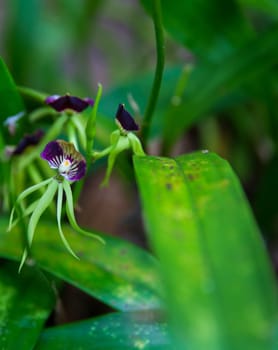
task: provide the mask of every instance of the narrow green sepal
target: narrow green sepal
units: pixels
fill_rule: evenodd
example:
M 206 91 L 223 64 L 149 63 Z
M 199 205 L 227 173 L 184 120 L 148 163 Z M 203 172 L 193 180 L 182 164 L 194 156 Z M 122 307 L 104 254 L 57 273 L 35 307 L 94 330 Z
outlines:
M 79 149 L 78 144 L 78 142 L 75 127 L 70 118 L 69 117 L 66 127 L 67 133 L 69 141 L 69 142 L 73 144 L 77 150 Z
M 58 230 L 62 241 L 65 247 L 70 254 L 75 258 L 79 260 L 81 259 L 74 253 L 74 252 L 67 241 L 62 230 L 61 223 L 62 208 L 63 198 L 63 183 L 59 183 L 58 186 L 57 205 L 57 218 Z
M 78 114 L 76 114 L 72 116 L 70 120 L 75 129 L 77 134 L 78 134 L 78 138 L 83 149 L 86 149 L 86 135 L 84 129 L 84 124 L 82 121 L 82 115 Z
M 13 229 L 13 227 L 14 227 L 18 224 L 21 219 L 27 216 L 28 216 L 34 211 L 38 204 L 39 200 L 35 200 L 37 201 L 32 202 L 27 208 L 22 210 L 21 216 L 16 219 L 11 223 L 9 227 L 9 231 Z
M 105 245 L 105 241 L 98 235 L 92 233 L 79 227 L 79 226 L 76 221 L 74 213 L 74 209 L 73 198 L 72 194 L 71 187 L 68 181 L 64 181 L 62 184 L 66 197 L 66 211 L 70 224 L 75 231 L 82 234 L 98 240 Z
M 24 250 L 20 263 L 18 270 L 18 273 L 20 273 L 22 269 L 22 267 L 23 267 L 28 255 L 27 249 L 24 249 Z
M 86 128 L 86 134 L 88 141 L 88 142 L 92 147 L 92 142 L 94 139 L 96 132 L 96 119 L 98 107 L 102 93 L 102 86 L 99 82 L 97 92 L 93 108 L 89 117 Z
M 21 205 L 22 200 L 23 200 L 32 193 L 44 186 L 45 186 L 50 183 L 53 179 L 54 178 L 50 178 L 38 184 L 32 186 L 23 191 L 17 198 L 13 208 L 10 215 L 9 223 L 7 231 L 10 231 L 12 226 L 13 226 L 13 221 L 14 213 L 16 209 L 17 206 Z M 24 209 L 22 209 L 23 213 L 24 216 Z
M 52 179 L 52 182 L 50 182 L 45 192 L 41 198 L 40 198 L 37 206 L 32 214 L 28 225 L 27 234 L 27 238 L 29 246 L 31 246 L 31 245 L 36 227 L 38 222 L 40 218 L 43 213 L 51 203 L 56 192 L 58 187 L 58 182 L 54 179 Z
M 134 154 L 140 156 L 144 156 L 145 154 L 143 148 L 139 139 L 135 134 L 130 132 L 130 133 L 127 134 L 128 139 L 129 139 L 132 150 Z
M 111 145 L 113 147 L 108 157 L 108 163 L 106 172 L 105 177 L 101 185 L 102 186 L 107 186 L 109 182 L 110 177 L 117 155 L 123 151 L 130 148 L 130 144 L 128 138 L 125 136 L 121 136 L 121 134 L 118 138 L 116 134 L 114 136 L 115 143 Z M 111 138 L 112 140 L 112 135 L 115 133 L 112 133 Z
M 111 146 L 116 146 L 119 140 L 119 139 L 121 136 L 122 135 L 120 130 L 116 130 L 112 132 L 110 136 L 110 140 Z

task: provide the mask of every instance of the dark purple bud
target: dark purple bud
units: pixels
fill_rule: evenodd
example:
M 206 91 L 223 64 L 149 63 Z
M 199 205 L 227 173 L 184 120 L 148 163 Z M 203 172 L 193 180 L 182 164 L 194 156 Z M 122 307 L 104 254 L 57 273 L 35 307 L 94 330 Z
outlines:
M 122 130 L 127 132 L 132 131 L 137 131 L 139 130 L 139 126 L 136 123 L 133 118 L 129 113 L 130 112 L 126 111 L 123 104 L 119 104 L 119 106 L 116 115 L 116 121 L 119 126 Z
M 70 181 L 76 181 L 80 179 L 85 176 L 86 170 L 86 162 L 84 158 L 75 148 L 73 144 L 62 140 L 56 140 L 48 143 L 41 154 L 41 157 L 46 160 L 47 160 L 51 168 L 58 169 L 59 174 L 65 178 Z
M 42 130 L 38 130 L 32 134 L 27 134 L 20 140 L 18 144 L 15 148 L 13 152 L 13 155 L 18 155 L 23 153 L 25 149 L 29 146 L 33 146 L 38 144 L 42 137 L 43 137 L 44 133 Z
M 55 95 L 53 95 L 46 98 L 45 103 L 49 105 L 56 110 L 56 111 L 61 112 L 67 109 L 70 109 L 75 111 L 76 112 L 81 112 L 90 106 L 93 106 L 94 102 L 92 99 L 88 98 L 81 99 L 81 98 L 73 96 L 67 94 L 63 96 Z

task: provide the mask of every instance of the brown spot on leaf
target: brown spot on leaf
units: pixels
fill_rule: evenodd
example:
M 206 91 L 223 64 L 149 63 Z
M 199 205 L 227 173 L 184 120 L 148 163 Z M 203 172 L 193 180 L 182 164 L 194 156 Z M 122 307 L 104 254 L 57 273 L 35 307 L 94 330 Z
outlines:
M 186 174 L 186 175 L 189 180 L 189 181 L 193 181 L 197 179 L 198 178 L 198 174 L 194 173 L 190 173 Z
M 166 189 L 170 191 L 173 189 L 171 188 L 173 188 L 171 183 L 166 183 Z

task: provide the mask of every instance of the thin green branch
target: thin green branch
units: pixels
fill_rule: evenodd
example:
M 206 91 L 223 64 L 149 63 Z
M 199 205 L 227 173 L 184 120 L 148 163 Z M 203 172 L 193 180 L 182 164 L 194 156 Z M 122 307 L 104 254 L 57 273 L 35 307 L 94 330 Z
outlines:
M 91 158 L 91 153 L 94 145 L 94 141 L 96 132 L 96 121 L 98 108 L 102 93 L 102 86 L 99 82 L 98 85 L 98 89 L 93 108 L 90 117 L 89 117 L 85 132 L 86 132 L 87 139 L 86 156 L 86 160 L 89 162 Z
M 149 136 L 151 123 L 158 98 L 162 79 L 165 59 L 164 54 L 164 35 L 162 19 L 161 2 L 160 0 L 153 0 L 152 3 L 153 4 L 152 13 L 154 25 L 156 41 L 156 53 L 157 57 L 155 74 L 151 92 L 148 102 L 146 110 L 144 116 L 142 126 L 142 140 L 143 146 L 145 146 Z
M 22 97 L 25 97 L 43 104 L 47 95 L 47 94 L 37 91 L 33 89 L 22 86 L 17 86 L 17 89 L 19 93 L 20 93 Z

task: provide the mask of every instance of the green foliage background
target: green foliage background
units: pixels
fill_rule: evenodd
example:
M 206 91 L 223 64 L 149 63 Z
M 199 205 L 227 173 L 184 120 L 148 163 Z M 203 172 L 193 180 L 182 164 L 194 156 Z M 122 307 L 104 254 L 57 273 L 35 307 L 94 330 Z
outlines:
M 2 349 L 16 349 L 18 336 L 24 330 L 20 349 L 62 349 L 72 346 L 82 349 L 151 349 L 265 350 L 277 348 L 277 290 L 275 274 L 275 259 L 271 262 L 271 256 L 277 254 L 277 147 L 278 125 L 277 105 L 278 97 L 277 71 L 278 5 L 277 0 L 177 1 L 161 0 L 166 60 L 159 99 L 155 110 L 148 147 L 149 152 L 160 156 L 133 157 L 134 175 L 129 156 L 119 160 L 118 167 L 124 186 L 137 185 L 142 206 L 142 213 L 149 244 L 149 251 L 119 238 L 113 238 L 103 233 L 108 245 L 103 246 L 79 236 L 69 228 L 65 230 L 73 246 L 83 257 L 79 263 L 64 252 L 51 221 L 42 222 L 32 251 L 36 264 L 25 268 L 20 276 L 15 271 L 22 252 L 21 233 L 19 229 L 6 233 L 8 213 L 2 210 L 1 219 L 0 253 L 1 257 L 0 288 L 2 299 L 0 315 L 0 343 Z M 155 1 L 128 2 L 73 0 L 62 1 L 14 0 L 2 2 L 0 88 L 1 151 L 3 155 L 6 144 L 15 144 L 24 133 L 38 127 L 31 117 L 21 125 L 19 133 L 10 139 L 2 123 L 6 118 L 25 109 L 30 116 L 48 94 L 69 92 L 74 95 L 94 97 L 98 80 L 103 84 L 105 92 L 100 104 L 96 145 L 106 145 L 113 127 L 113 119 L 118 103 L 125 103 L 131 110 L 134 100 L 138 106 L 135 117 L 142 122 L 153 80 L 156 54 L 152 19 Z M 45 325 L 54 309 L 62 282 L 67 282 L 112 308 L 115 312 L 68 325 Z M 9 175 L 9 162 L 1 161 L 1 183 L 6 183 Z M 40 92 L 37 99 L 31 99 L 20 88 L 22 84 Z M 18 185 L 14 195 L 21 191 L 24 174 L 17 173 Z M 48 129 L 52 123 L 45 121 L 42 128 Z

